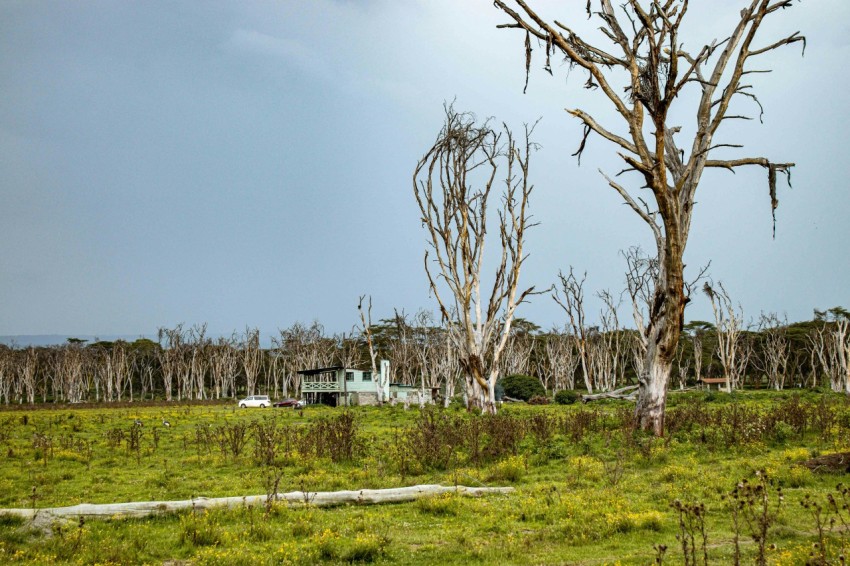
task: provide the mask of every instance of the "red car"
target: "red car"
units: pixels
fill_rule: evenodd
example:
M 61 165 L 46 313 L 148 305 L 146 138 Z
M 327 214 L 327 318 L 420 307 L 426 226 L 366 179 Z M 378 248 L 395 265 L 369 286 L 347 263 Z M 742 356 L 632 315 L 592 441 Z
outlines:
M 273 407 L 291 407 L 295 409 L 300 409 L 304 407 L 304 403 L 297 399 L 289 398 L 273 403 Z

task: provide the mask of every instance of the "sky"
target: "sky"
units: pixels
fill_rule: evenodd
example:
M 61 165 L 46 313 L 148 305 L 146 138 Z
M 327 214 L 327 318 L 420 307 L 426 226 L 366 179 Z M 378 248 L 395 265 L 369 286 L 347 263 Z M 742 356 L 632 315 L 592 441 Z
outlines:
M 268 336 L 297 322 L 320 321 L 329 332 L 349 332 L 358 322 L 358 297 L 371 295 L 374 319 L 435 308 L 422 267 L 426 241 L 411 187 L 414 167 L 442 127 L 443 102 L 517 129 L 539 118 L 530 175 L 535 187 L 530 206 L 538 226 L 529 232 L 521 284 L 546 290 L 570 266 L 586 274 L 587 307 L 591 321 L 602 304 L 592 295 L 599 290 L 623 291 L 625 264 L 617 252 L 637 244 L 652 249 L 651 232 L 598 174 L 622 170 L 613 145 L 592 137 L 580 165 L 572 156 L 581 138 L 581 125 L 563 109 L 583 108 L 614 130 L 623 131 L 609 103 L 582 87 L 586 76 L 555 64 L 553 77 L 543 71 L 543 47 L 536 46 L 526 95 L 522 33 L 495 27 L 508 21 L 486 0 L 328 0 L 264 2 L 168 2 L 0 0 L 0 334 L 142 335 L 167 325 L 207 323 L 211 334 L 256 327 Z M 850 4 L 844 0 L 810 0 L 769 18 L 758 37 L 762 45 L 799 30 L 809 38 L 804 58 L 798 45 L 762 57 L 759 65 L 775 71 L 749 77 L 765 109 L 764 123 L 738 121 L 723 127 L 717 141 L 745 146 L 716 156 L 762 155 L 781 162 L 795 161 L 791 190 L 781 181 L 774 240 L 766 174 L 760 167 L 731 173 L 710 171 L 701 182 L 685 263 L 691 276 L 709 261 L 712 279 L 722 282 L 749 321 L 774 311 L 792 321 L 811 319 L 813 307 L 849 306 L 847 151 L 850 133 L 845 63 L 850 57 Z M 745 0 L 694 0 L 682 39 L 693 51 L 730 31 Z M 599 21 L 586 21 L 582 1 L 538 1 L 538 10 L 597 40 Z M 564 315 L 548 295 L 538 295 L 516 313 L 546 328 L 565 323 Z M 687 135 L 693 121 L 693 97 L 683 96 L 673 113 Z M 685 318 L 710 319 L 710 305 L 702 294 L 695 295 Z M 757 117 L 758 108 L 742 98 L 734 108 Z

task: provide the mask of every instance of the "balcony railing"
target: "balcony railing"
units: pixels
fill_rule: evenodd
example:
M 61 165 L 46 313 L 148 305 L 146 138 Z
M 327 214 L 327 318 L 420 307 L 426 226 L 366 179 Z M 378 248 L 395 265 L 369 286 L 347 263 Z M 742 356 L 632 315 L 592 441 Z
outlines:
M 316 382 L 302 381 L 302 391 L 306 392 L 323 391 L 338 391 L 339 387 L 336 381 L 328 382 Z

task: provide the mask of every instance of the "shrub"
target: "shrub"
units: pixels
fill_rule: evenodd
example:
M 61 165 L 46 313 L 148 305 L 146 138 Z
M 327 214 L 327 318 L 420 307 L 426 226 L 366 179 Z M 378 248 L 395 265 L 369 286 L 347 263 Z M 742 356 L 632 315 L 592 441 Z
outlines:
M 435 496 L 423 497 L 416 500 L 416 505 L 420 512 L 436 516 L 455 516 L 458 512 L 458 501 L 456 495 L 450 492 Z
M 536 395 L 527 400 L 528 404 L 533 405 L 545 405 L 551 403 L 548 397 Z
M 579 399 L 579 394 L 574 391 L 570 390 L 561 390 L 556 393 L 554 399 L 555 403 L 561 405 L 569 405 L 574 403 Z
M 511 375 L 501 379 L 501 384 L 504 389 L 504 393 L 506 396 L 526 401 L 535 396 L 545 396 L 546 393 L 544 388 L 538 379 L 534 377 L 525 375 Z
M 495 465 L 487 479 L 491 481 L 503 481 L 516 482 L 522 479 L 526 472 L 526 462 L 522 456 L 512 456 Z
M 192 512 L 184 514 L 180 519 L 180 535 L 179 539 L 182 544 L 189 544 L 193 546 L 216 546 L 220 544 L 222 540 L 222 531 L 217 519 L 212 516 L 209 512 L 205 510 L 197 513 L 193 510 Z

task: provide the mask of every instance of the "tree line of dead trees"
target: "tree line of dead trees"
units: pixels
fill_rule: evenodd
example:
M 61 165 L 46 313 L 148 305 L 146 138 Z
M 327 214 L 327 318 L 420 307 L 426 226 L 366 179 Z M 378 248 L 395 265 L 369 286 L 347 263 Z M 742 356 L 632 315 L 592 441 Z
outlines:
M 348 368 L 368 368 L 370 354 L 364 332 L 358 328 L 349 333 L 328 334 L 317 321 L 309 325 L 297 323 L 264 341 L 256 328 L 227 336 L 209 337 L 205 325 L 159 329 L 158 341 L 143 338 L 132 342 L 85 342 L 71 339 L 67 344 L 45 347 L 0 347 L 0 404 L 49 402 L 127 402 L 156 399 L 170 401 L 226 399 L 263 392 L 275 398 L 300 395 L 300 370 L 338 365 Z M 672 388 L 692 388 L 703 378 L 725 378 L 729 389 L 822 387 L 850 394 L 850 312 L 840 307 L 817 312 L 811 321 L 791 323 L 775 314 L 760 314 L 757 319 L 746 319 L 741 307 L 733 302 L 722 283 L 707 283 L 702 287 L 713 305 L 714 321 L 693 321 L 685 325 L 675 356 L 675 373 Z M 634 327 L 625 327 L 618 315 L 623 306 L 611 292 L 599 292 L 593 301 L 584 300 L 584 280 L 572 272 L 563 279 L 574 287 L 572 303 L 561 288 L 557 299 L 574 314 L 563 327 L 543 331 L 529 320 L 516 319 L 499 362 L 498 375 L 536 375 L 548 392 L 581 389 L 590 393 L 607 392 L 635 383 L 644 368 L 645 336 Z M 448 331 L 428 311 L 420 311 L 412 316 L 400 311 L 370 327 L 374 352 L 379 358 L 390 360 L 392 382 L 428 388 L 439 388 L 447 399 L 465 394 L 463 369 Z M 640 308 L 633 307 L 634 319 L 640 321 Z M 594 304 L 600 312 L 587 314 Z

